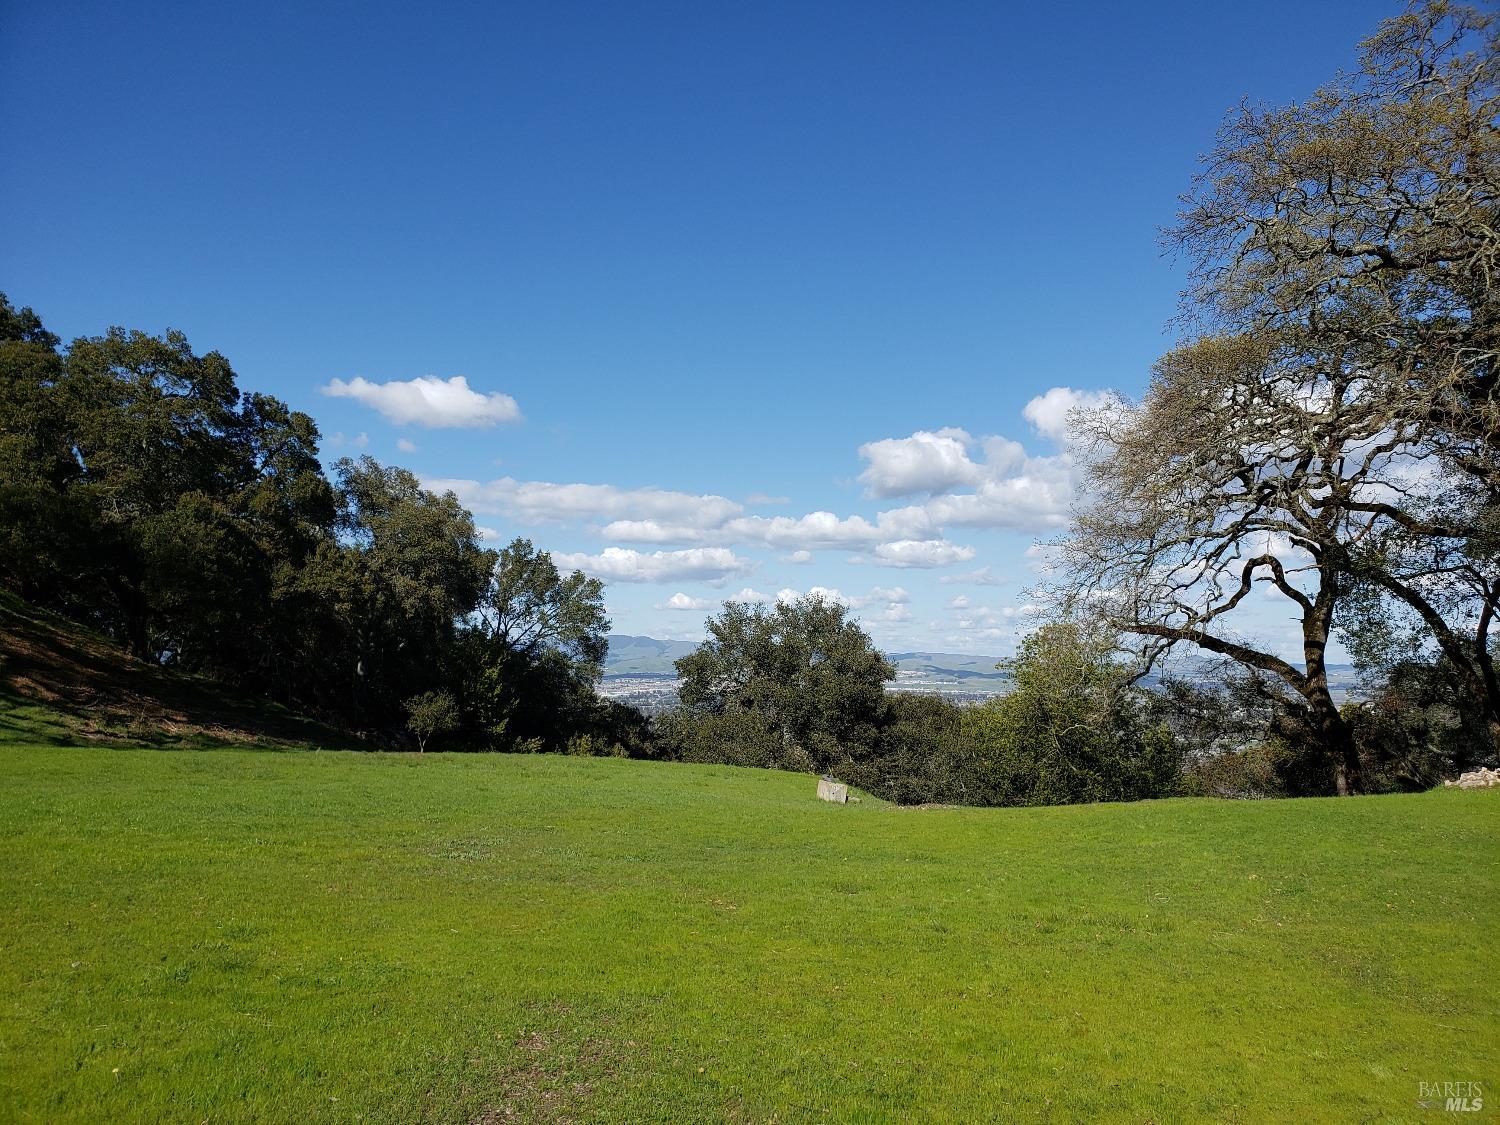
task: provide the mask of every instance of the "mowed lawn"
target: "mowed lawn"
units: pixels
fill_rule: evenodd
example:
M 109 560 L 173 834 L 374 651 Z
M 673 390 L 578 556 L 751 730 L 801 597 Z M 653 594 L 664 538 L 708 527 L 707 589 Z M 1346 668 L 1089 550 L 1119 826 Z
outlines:
M 1443 1114 L 1417 1108 L 1418 1081 L 1481 1081 L 1487 1117 L 1500 1102 L 1500 791 L 1256 804 L 1176 801 L 1034 810 L 895 809 L 872 801 L 840 808 L 815 801 L 811 777 L 748 770 L 552 757 L 22 748 L 0 750 L 0 1120 L 41 1122 L 246 1121 L 1432 1121 Z

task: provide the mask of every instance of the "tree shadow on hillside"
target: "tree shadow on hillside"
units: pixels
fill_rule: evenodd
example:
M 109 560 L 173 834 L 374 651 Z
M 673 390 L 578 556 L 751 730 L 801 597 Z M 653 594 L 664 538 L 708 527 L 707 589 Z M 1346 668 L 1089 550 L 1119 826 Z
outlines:
M 202 678 L 178 675 L 131 657 L 103 637 L 7 596 L 0 600 L 0 743 L 62 745 L 90 742 L 105 745 L 191 748 L 225 746 L 278 749 L 312 746 L 341 749 L 371 749 L 370 744 L 274 704 L 258 700 Z

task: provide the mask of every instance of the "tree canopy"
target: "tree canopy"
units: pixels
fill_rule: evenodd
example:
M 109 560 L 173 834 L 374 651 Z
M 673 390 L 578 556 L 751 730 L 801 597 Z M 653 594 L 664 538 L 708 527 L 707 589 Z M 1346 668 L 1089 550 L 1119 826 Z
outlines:
M 1067 603 L 1090 606 L 1140 644 L 1148 663 L 1165 648 L 1184 643 L 1235 659 L 1284 685 L 1337 792 L 1360 790 L 1360 760 L 1349 725 L 1327 690 L 1326 653 L 1331 636 L 1387 626 L 1393 606 L 1436 648 L 1500 740 L 1500 701 L 1491 655 L 1490 627 L 1500 599 L 1495 530 L 1500 503 L 1500 399 L 1496 398 L 1497 311 L 1492 278 L 1500 256 L 1500 136 L 1494 127 L 1500 92 L 1495 16 L 1435 0 L 1385 22 L 1363 48 L 1360 70 L 1330 83 L 1305 103 L 1270 110 L 1247 104 L 1229 118 L 1168 241 L 1193 263 L 1184 319 L 1201 334 L 1164 356 L 1141 404 L 1117 403 L 1080 423 L 1094 444 L 1089 496 L 1065 549 Z M 1301 666 L 1239 635 L 1236 611 L 1260 584 L 1279 594 L 1298 627 Z
M 896 672 L 842 605 L 811 594 L 792 601 L 778 601 L 773 607 L 727 602 L 720 614 L 706 623 L 711 638 L 677 663 L 682 703 L 689 709 L 708 714 L 747 712 L 767 723 L 780 744 L 780 760 L 785 768 L 824 769 L 842 757 L 842 747 L 864 740 L 880 715 L 884 700 L 884 685 Z
M 581 737 L 607 750 L 644 742 L 637 717 L 593 697 L 609 630 L 599 582 L 580 573 L 560 574 L 547 553 L 520 539 L 498 552 L 483 545 L 471 516 L 453 495 L 428 491 L 411 472 L 366 458 L 340 460 L 324 473 L 315 422 L 271 396 L 241 391 L 229 361 L 217 352 L 196 353 L 181 332 L 153 335 L 119 328 L 63 346 L 30 308 L 16 309 L 0 294 L 0 582 L 114 636 L 142 659 L 216 677 L 381 739 L 399 740 L 410 719 L 400 700 L 445 700 L 441 729 L 456 723 L 454 741 L 475 748 L 563 748 Z

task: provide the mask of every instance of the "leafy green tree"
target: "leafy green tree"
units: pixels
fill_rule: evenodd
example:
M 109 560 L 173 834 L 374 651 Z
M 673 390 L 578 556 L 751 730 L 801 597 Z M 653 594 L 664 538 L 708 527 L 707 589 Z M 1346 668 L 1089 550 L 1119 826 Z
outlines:
M 488 639 L 516 653 L 534 654 L 543 649 L 554 649 L 598 673 L 606 656 L 609 622 L 603 606 L 603 583 L 576 570 L 565 577 L 558 570 L 549 552 L 537 550 L 529 539 L 517 538 L 498 553 L 488 587 L 475 614 Z
M 727 603 L 719 616 L 706 622 L 711 638 L 677 663 L 682 704 L 694 712 L 717 715 L 749 711 L 768 723 L 776 742 L 771 764 L 786 768 L 824 770 L 844 759 L 847 747 L 868 744 L 884 710 L 884 682 L 893 678 L 895 670 L 843 606 L 814 595 L 770 607 Z
M 752 768 L 779 768 L 785 766 L 781 736 L 771 721 L 755 711 L 732 709 L 717 713 L 678 706 L 654 718 L 652 731 L 659 753 L 669 760 L 705 764 L 723 764 Z
M 980 743 L 966 728 L 969 709 L 935 695 L 900 692 L 889 695 L 877 734 L 868 746 L 854 747 L 847 761 L 837 766 L 834 772 L 842 780 L 890 801 L 902 804 L 944 803 L 978 805 L 994 804 L 992 777 Z
M 0 324 L 11 338 L 0 343 L 0 574 L 33 599 L 63 609 L 119 636 L 137 655 L 250 682 L 267 683 L 288 649 L 289 621 L 277 615 L 274 590 L 332 528 L 332 492 L 317 460 L 317 431 L 311 419 L 266 396 L 241 396 L 230 364 L 219 354 L 196 355 L 180 332 L 158 337 L 115 329 L 102 337 L 78 339 L 63 353 L 30 310 L 17 312 L 4 302 Z
M 603 583 L 578 571 L 562 575 L 547 551 L 538 551 L 529 540 L 517 538 L 499 552 L 463 641 L 463 659 L 467 668 L 466 703 L 482 734 L 503 746 L 533 744 L 560 750 L 589 731 L 591 739 L 579 744 L 614 746 L 615 742 L 600 727 L 610 727 L 620 715 L 605 710 L 594 689 L 602 673 L 610 624 L 603 603 Z
M 1372 791 L 1417 791 L 1431 788 L 1468 770 L 1495 762 L 1495 749 L 1485 716 L 1475 707 L 1462 686 L 1462 678 L 1454 675 L 1440 657 L 1435 663 L 1416 660 L 1397 663 L 1366 684 L 1362 699 L 1346 704 L 1366 765 Z
M 356 461 L 344 458 L 335 465 L 340 507 L 338 540 L 321 542 L 299 573 L 290 594 L 302 600 L 310 615 L 302 624 L 309 643 L 303 657 L 308 677 L 322 707 L 369 731 L 399 727 L 397 703 L 414 685 L 435 690 L 458 671 L 453 666 L 461 620 L 473 613 L 483 595 L 495 554 L 480 545 L 472 518 L 451 493 L 439 496 L 427 490 L 405 469 L 382 466 L 368 455 Z
M 0 579 L 32 601 L 54 602 L 78 568 L 83 545 L 78 529 L 87 519 L 71 505 L 64 489 L 78 475 L 78 465 L 71 452 L 67 421 L 58 387 L 66 372 L 57 336 L 47 331 L 31 308 L 15 309 L 0 292 Z
M 446 689 L 418 694 L 406 700 L 404 706 L 408 714 L 407 728 L 417 738 L 419 753 L 424 753 L 426 744 L 434 736 L 457 729 L 460 722 L 458 703 Z
M 1176 793 L 1182 768 L 1182 752 L 1166 727 L 1149 721 L 1144 693 L 1135 687 L 1135 670 L 1117 657 L 1117 640 L 1107 631 L 1085 622 L 1059 621 L 1043 626 L 1022 640 L 1017 656 L 1001 666 L 1010 670 L 1014 688 L 1008 695 L 970 710 L 965 723 L 990 783 L 989 801 L 996 804 L 1029 805 L 1145 799 Z
M 4 293 L 0 291 L 0 341 L 26 342 L 39 345 L 54 353 L 62 344 L 59 336 L 46 330 L 39 316 L 29 307 L 15 308 Z
M 330 482 L 318 458 L 318 431 L 311 418 L 266 395 L 241 392 L 227 359 L 215 352 L 197 355 L 181 332 L 155 336 L 117 328 L 63 348 L 31 309 L 16 309 L 0 294 L 0 582 L 120 638 L 136 655 L 259 690 L 382 738 L 395 738 L 407 720 L 400 699 L 447 691 L 481 745 L 498 737 L 559 750 L 570 743 L 611 753 L 649 754 L 649 731 L 637 712 L 595 698 L 609 630 L 600 583 L 579 573 L 560 575 L 548 554 L 519 539 L 499 554 L 481 546 L 471 517 L 453 496 L 427 492 L 411 473 L 366 459 L 339 461 Z

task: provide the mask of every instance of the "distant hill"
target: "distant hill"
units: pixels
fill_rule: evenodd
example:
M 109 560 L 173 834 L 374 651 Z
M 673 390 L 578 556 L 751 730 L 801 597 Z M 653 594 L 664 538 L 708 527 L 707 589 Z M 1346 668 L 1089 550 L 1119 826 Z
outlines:
M 921 673 L 935 677 L 962 680 L 966 679 L 1005 680 L 1010 678 L 996 668 L 1000 657 L 931 652 L 892 652 L 885 655 L 897 666 L 898 672 Z
M 674 661 L 690 653 L 697 647 L 697 642 L 660 640 L 651 637 L 620 634 L 611 634 L 608 638 L 608 651 L 605 661 L 605 676 L 638 675 L 675 676 Z

